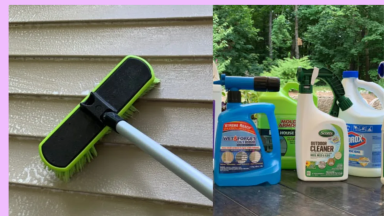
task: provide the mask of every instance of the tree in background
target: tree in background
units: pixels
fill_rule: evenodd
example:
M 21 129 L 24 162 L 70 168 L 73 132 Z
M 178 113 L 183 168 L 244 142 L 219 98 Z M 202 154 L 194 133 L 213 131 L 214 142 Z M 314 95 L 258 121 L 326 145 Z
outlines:
M 383 59 L 384 41 L 384 20 L 382 16 L 384 13 L 383 6 L 355 6 L 351 5 L 341 6 L 332 6 L 328 5 L 308 8 L 302 12 L 302 19 L 309 19 L 316 14 L 317 23 L 314 25 L 309 25 L 305 34 L 305 41 L 311 45 L 306 48 L 310 49 L 308 54 L 312 62 L 318 65 L 329 68 L 341 75 L 342 71 L 349 70 L 359 70 L 361 79 L 377 81 L 377 72 L 370 73 L 371 69 L 376 69 L 379 62 Z
M 230 75 L 244 75 L 244 71 L 258 72 L 263 68 L 263 72 L 271 72 L 272 68 L 283 64 L 278 60 L 287 61 L 287 57 L 293 59 L 296 55 L 295 51 L 297 47 L 301 58 L 307 56 L 312 66 L 329 68 L 340 76 L 344 70 L 358 70 L 360 74 L 360 79 L 378 81 L 376 73 L 378 63 L 384 59 L 384 6 L 356 6 L 352 5 L 338 6 L 328 5 L 324 6 L 306 5 L 297 6 L 297 13 L 294 5 L 266 5 L 264 6 L 214 6 L 214 13 L 219 17 L 219 24 L 228 23 L 227 29 L 233 27 L 232 35 L 228 34 L 224 39 L 228 41 L 228 48 L 215 55 L 231 61 L 227 68 Z M 295 39 L 296 35 L 302 39 L 303 45 L 298 47 Z M 236 61 L 232 58 L 237 55 Z
M 295 43 L 295 58 L 298 59 L 300 58 L 299 54 L 298 37 L 298 5 L 296 5 L 294 6 L 295 22 L 295 41 L 294 39 Z
M 249 6 L 236 5 L 234 6 L 214 6 L 214 14 L 217 15 L 216 25 L 223 29 L 225 31 L 230 29 L 220 40 L 216 41 L 215 44 L 221 44 L 224 40 L 226 45 L 214 51 L 214 59 L 218 59 L 218 63 L 219 65 L 230 60 L 229 64 L 225 66 L 225 72 L 229 75 L 256 75 L 262 72 L 262 68 L 258 63 L 258 56 L 257 52 L 252 44 L 253 42 L 261 39 L 258 35 L 258 30 L 253 25 L 252 14 L 253 10 Z
M 287 52 L 285 51 L 286 49 L 291 47 L 292 42 L 290 34 L 291 29 L 290 24 L 286 19 L 285 15 L 279 15 L 273 22 L 272 35 L 272 39 L 274 56 L 278 58 L 282 58 L 287 57 Z
M 217 71 L 220 73 L 224 71 L 225 71 L 226 66 L 230 64 L 231 58 L 226 58 L 218 54 L 221 52 L 228 47 L 228 43 L 226 39 L 225 39 L 228 34 L 233 32 L 232 31 L 232 27 L 228 27 L 228 23 L 224 22 L 220 25 L 219 24 L 219 20 L 216 13 L 213 16 L 213 55 L 217 58 L 215 59 L 217 66 Z

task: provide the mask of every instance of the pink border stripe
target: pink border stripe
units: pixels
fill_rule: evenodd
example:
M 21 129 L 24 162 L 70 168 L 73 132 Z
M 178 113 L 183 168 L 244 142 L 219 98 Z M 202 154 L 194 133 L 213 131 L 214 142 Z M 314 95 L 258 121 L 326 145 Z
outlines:
M 0 155 L 1 153 L 0 162 L 0 168 L 1 172 L 0 185 L 1 185 L 0 190 L 1 201 L 0 210 L 0 215 L 8 215 L 8 178 L 9 174 L 8 169 L 8 130 L 8 62 L 8 5 L 2 5 L 0 10 L 1 22 L 1 47 L 1 59 L 0 66 L 1 64 L 0 80 L 0 96 L 1 104 L 0 108 L 1 112 L 0 129 Z

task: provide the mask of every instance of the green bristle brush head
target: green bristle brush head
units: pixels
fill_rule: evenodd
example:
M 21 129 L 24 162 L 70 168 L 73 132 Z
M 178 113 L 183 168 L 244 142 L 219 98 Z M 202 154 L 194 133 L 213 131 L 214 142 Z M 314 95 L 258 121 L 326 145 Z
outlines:
M 67 181 L 76 173 L 82 170 L 86 163 L 90 162 L 93 158 L 97 156 L 97 152 L 94 146 L 96 142 L 112 130 L 90 115 L 79 106 L 78 104 L 66 117 L 39 145 L 39 152 L 42 160 L 48 169 L 54 171 L 57 177 L 65 181 Z M 152 68 L 147 61 L 139 57 L 130 55 L 124 58 L 103 80 L 92 92 L 97 93 L 118 111 L 118 115 L 124 118 L 129 118 L 138 110 L 132 105 L 137 99 L 147 93 L 160 82 L 155 76 Z M 89 95 L 82 101 L 88 100 Z

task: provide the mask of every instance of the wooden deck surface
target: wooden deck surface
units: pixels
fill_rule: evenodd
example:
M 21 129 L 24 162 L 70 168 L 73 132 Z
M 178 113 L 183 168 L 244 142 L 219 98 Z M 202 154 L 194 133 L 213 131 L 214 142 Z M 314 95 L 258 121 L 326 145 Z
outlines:
M 283 170 L 280 184 L 274 185 L 264 184 L 256 186 L 246 187 L 224 187 L 214 186 L 214 215 L 217 216 L 237 215 L 242 216 L 251 216 L 255 215 L 262 216 L 273 216 L 277 215 L 288 216 L 320 216 L 343 215 L 360 215 L 369 216 L 384 215 L 383 198 L 384 191 L 379 178 L 365 178 L 350 176 L 347 181 L 333 182 L 305 182 L 298 179 L 295 170 Z

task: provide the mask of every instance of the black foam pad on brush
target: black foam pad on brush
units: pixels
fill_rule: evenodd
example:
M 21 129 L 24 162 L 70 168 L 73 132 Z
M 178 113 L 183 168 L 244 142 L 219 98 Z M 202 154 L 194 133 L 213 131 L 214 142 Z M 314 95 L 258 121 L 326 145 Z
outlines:
M 106 126 L 91 116 L 84 110 L 78 107 L 74 113 L 46 140 L 42 146 L 42 153 L 47 161 L 54 166 L 59 167 L 66 167 L 80 154 L 103 129 Z M 95 92 L 99 95 L 117 110 L 119 113 L 127 104 L 150 79 L 152 75 L 150 69 L 145 63 L 138 59 L 132 58 L 128 58 L 108 77 Z

